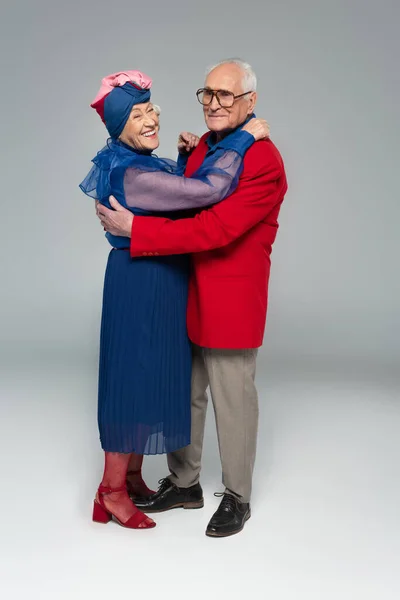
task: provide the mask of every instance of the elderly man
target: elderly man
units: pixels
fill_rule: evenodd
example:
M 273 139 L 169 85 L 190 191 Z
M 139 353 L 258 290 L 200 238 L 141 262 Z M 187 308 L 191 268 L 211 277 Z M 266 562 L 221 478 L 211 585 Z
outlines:
M 159 489 L 152 497 L 137 500 L 136 504 L 148 512 L 159 512 L 179 507 L 198 508 L 203 506 L 203 494 L 199 481 L 207 402 L 206 390 L 209 386 L 215 413 L 223 479 L 225 489 L 220 505 L 208 524 L 206 535 L 222 537 L 240 532 L 250 516 L 250 502 L 258 423 L 258 401 L 255 383 L 257 349 L 262 345 L 265 326 L 271 249 L 278 229 L 277 217 L 287 188 L 284 166 L 279 152 L 269 139 L 255 142 L 245 155 L 243 171 L 236 191 L 221 203 L 190 218 L 173 221 L 158 217 L 135 217 L 112 199 L 113 212 L 99 205 L 98 214 L 106 230 L 114 234 L 131 237 L 131 257 L 192 253 L 193 268 L 189 290 L 187 317 L 188 332 L 193 345 L 192 405 L 192 426 L 191 445 L 168 456 L 169 476 L 162 481 Z M 190 177 L 221 138 L 231 134 L 251 117 L 256 103 L 256 77 L 250 65 L 240 60 L 225 60 L 208 71 L 204 88 L 197 91 L 197 98 L 202 105 L 208 130 L 188 159 L 185 176 Z

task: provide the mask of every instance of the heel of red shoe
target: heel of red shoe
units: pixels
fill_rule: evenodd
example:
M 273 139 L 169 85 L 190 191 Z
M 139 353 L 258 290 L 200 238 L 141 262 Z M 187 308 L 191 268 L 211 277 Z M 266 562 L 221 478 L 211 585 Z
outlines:
M 99 523 L 107 524 L 112 518 L 111 514 L 106 511 L 98 502 L 94 501 L 93 514 L 93 521 Z

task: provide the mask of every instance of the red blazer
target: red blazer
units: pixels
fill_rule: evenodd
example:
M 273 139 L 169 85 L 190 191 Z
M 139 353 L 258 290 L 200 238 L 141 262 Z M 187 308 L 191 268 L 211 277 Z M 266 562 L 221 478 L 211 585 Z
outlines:
M 191 218 L 174 221 L 159 217 L 135 216 L 132 228 L 131 257 L 192 253 L 192 274 L 190 279 L 187 318 L 188 333 L 192 342 L 203 347 L 228 349 L 255 348 L 262 345 L 265 328 L 271 248 L 276 236 L 278 225 L 277 218 L 287 187 L 283 161 L 271 140 L 255 142 L 245 154 L 244 167 L 236 191 L 223 201 Z M 189 158 L 185 176 L 190 177 L 201 164 L 208 149 L 206 141 L 209 134 L 205 134 Z

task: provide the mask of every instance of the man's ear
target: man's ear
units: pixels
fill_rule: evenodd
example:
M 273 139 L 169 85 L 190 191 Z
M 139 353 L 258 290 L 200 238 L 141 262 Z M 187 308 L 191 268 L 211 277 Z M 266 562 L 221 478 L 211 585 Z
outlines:
M 249 96 L 249 102 L 248 115 L 251 115 L 254 111 L 257 99 L 257 92 L 251 92 L 251 94 Z

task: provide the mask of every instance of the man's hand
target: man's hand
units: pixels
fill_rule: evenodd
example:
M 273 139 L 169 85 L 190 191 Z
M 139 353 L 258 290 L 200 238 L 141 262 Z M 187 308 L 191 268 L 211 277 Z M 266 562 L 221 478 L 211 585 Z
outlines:
M 178 139 L 178 153 L 183 154 L 190 153 L 198 144 L 201 139 L 197 136 L 189 132 L 181 132 Z
M 109 201 L 114 210 L 111 210 L 96 201 L 96 213 L 100 220 L 104 230 L 115 236 L 131 237 L 131 232 L 134 215 L 128 210 L 118 203 L 118 201 L 113 196 L 109 196 Z

